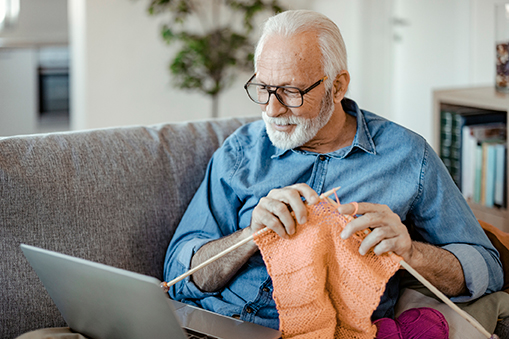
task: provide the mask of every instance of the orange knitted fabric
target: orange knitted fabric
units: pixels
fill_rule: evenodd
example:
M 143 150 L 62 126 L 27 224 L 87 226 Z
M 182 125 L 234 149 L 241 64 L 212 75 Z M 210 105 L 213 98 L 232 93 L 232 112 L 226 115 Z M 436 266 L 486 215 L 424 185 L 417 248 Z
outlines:
M 378 256 L 371 250 L 364 256 L 359 254 L 358 249 L 366 234 L 360 231 L 345 241 L 341 239 L 340 234 L 347 222 L 344 216 L 340 215 L 330 203 L 323 202 L 316 205 L 308 206 L 308 221 L 302 225 L 298 225 L 296 233 L 287 240 L 281 238 L 271 231 L 255 236 L 255 241 L 261 252 L 272 280 L 274 289 L 273 296 L 277 306 L 283 338 L 374 338 L 376 334 L 376 326 L 371 323 L 370 317 L 378 305 L 388 280 L 399 268 L 399 257 L 395 254 Z

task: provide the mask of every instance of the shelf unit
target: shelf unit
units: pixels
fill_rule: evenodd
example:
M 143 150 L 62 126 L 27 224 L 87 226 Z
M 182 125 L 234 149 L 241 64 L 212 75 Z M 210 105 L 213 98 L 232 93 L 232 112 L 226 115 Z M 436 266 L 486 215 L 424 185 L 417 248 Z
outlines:
M 433 100 L 434 136 L 433 145 L 436 151 L 440 154 L 440 127 L 441 104 L 455 105 L 490 110 L 502 111 L 509 115 L 509 94 L 500 93 L 496 91 L 494 86 L 488 87 L 465 88 L 459 89 L 437 90 L 433 92 Z M 505 232 L 509 232 L 509 214 L 508 210 L 495 207 L 493 208 L 483 206 L 469 201 L 469 204 L 476 217 L 497 227 Z M 509 174 L 509 166 L 506 167 L 507 174 Z

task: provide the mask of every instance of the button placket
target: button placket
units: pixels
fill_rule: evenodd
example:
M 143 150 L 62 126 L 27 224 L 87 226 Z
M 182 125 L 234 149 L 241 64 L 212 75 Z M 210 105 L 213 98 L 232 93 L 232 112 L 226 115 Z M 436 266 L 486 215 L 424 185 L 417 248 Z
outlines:
M 330 158 L 329 156 L 322 154 L 316 156 L 311 177 L 309 181 L 309 186 L 317 192 L 322 191 L 325 180 L 328 165 Z

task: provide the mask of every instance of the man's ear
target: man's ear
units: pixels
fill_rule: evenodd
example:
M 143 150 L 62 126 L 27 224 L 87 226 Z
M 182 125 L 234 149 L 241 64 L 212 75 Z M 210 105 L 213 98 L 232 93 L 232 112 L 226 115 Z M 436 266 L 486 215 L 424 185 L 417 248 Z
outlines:
M 339 104 L 344 97 L 347 91 L 349 84 L 350 80 L 350 76 L 348 71 L 344 70 L 342 70 L 337 76 L 333 83 L 333 92 L 334 102 Z

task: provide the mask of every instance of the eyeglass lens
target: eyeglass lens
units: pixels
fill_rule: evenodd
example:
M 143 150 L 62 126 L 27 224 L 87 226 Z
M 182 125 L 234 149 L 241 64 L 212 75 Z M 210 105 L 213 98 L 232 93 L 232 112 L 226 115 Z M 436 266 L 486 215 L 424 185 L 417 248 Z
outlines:
M 264 85 L 250 83 L 247 86 L 247 91 L 252 100 L 260 104 L 264 104 L 268 103 L 269 99 L 269 93 L 275 94 L 278 100 L 283 104 L 287 106 L 293 106 L 297 107 L 302 105 L 303 101 L 303 98 L 298 88 L 288 87 L 272 87 L 276 89 L 271 89 Z

